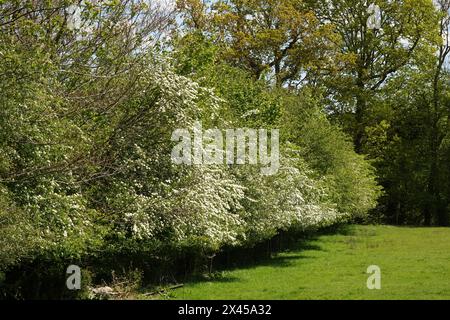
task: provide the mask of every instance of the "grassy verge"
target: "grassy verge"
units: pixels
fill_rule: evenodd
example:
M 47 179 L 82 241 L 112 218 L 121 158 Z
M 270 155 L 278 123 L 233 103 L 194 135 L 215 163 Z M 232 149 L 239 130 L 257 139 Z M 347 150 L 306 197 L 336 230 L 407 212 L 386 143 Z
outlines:
M 450 228 L 404 228 L 385 226 L 350 226 L 345 231 L 332 235 L 323 235 L 311 240 L 299 243 L 297 247 L 258 264 L 222 272 L 212 280 L 186 283 L 184 287 L 172 291 L 163 297 L 179 299 L 450 299 Z M 381 290 L 368 290 L 366 284 L 368 276 L 366 270 L 369 265 L 378 265 L 381 269 Z

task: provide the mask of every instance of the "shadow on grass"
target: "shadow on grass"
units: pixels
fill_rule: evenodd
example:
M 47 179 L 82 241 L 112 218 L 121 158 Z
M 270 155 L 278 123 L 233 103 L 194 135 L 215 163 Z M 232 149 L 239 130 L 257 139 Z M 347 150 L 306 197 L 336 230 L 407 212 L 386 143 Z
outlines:
M 303 234 L 281 234 L 274 238 L 262 244 L 258 244 L 251 248 L 228 249 L 217 256 L 213 261 L 213 271 L 207 274 L 198 275 L 192 275 L 185 279 L 185 283 L 213 282 L 230 283 L 240 282 L 241 279 L 230 274 L 230 272 L 238 270 L 247 270 L 259 267 L 285 268 L 297 264 L 299 260 L 306 259 L 315 259 L 302 253 L 309 251 L 324 251 L 324 249 L 316 244 L 319 235 L 314 236 Z
M 216 282 L 217 283 L 235 283 L 243 281 L 241 278 L 231 275 L 230 272 L 238 270 L 250 270 L 259 267 L 284 268 L 289 267 L 296 264 L 301 259 L 311 259 L 311 257 L 303 256 L 305 255 L 296 254 L 294 255 L 276 255 L 270 258 L 262 259 L 256 262 L 244 264 L 228 268 L 221 268 L 216 270 L 209 274 L 199 275 L 193 275 L 186 279 L 186 283 Z
M 283 269 L 299 263 L 299 260 L 308 259 L 316 259 L 312 256 L 304 254 L 310 251 L 326 251 L 318 243 L 320 236 L 335 235 L 353 236 L 358 233 L 355 227 L 347 225 L 336 225 L 319 231 L 301 232 L 282 232 L 270 240 L 263 243 L 255 244 L 254 246 L 245 248 L 226 248 L 214 258 L 209 266 L 210 272 L 202 274 L 192 274 L 184 278 L 184 283 L 188 284 L 206 282 L 231 283 L 236 283 L 242 281 L 240 278 L 233 276 L 230 272 L 238 270 L 247 270 L 259 267 L 269 267 Z

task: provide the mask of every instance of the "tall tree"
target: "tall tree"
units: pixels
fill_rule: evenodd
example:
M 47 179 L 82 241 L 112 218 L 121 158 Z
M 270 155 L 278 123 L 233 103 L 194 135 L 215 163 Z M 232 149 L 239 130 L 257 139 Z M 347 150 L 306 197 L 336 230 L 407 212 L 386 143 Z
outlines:
M 387 197 L 380 203 L 387 206 L 386 213 L 390 222 L 401 223 L 415 223 L 447 225 L 448 221 L 450 195 L 449 190 L 449 170 L 448 161 L 450 152 L 449 141 L 449 93 L 447 61 L 450 53 L 448 33 L 449 21 L 449 1 L 434 1 L 437 10 L 436 31 L 436 40 L 425 43 L 413 55 L 413 60 L 398 72 L 396 77 L 387 83 L 376 103 L 380 111 L 384 108 L 383 114 L 374 108 L 370 109 L 372 119 L 382 119 L 382 126 L 374 121 L 366 128 L 367 138 L 363 149 L 372 157 L 377 159 L 380 178 L 387 191 Z
M 326 69 L 333 65 L 335 50 L 340 37 L 335 33 L 331 24 L 320 22 L 311 9 L 303 1 L 295 0 L 222 0 L 213 2 L 209 7 L 199 0 L 180 0 L 177 5 L 187 18 L 187 25 L 212 36 L 216 42 L 222 45 L 223 51 L 222 58 L 236 66 L 242 67 L 249 71 L 258 79 L 264 76 L 279 86 L 296 84 L 299 80 L 308 75 L 308 71 L 314 71 L 318 69 Z
M 429 132 L 430 160 L 426 191 L 428 196 L 428 200 L 425 205 L 424 212 L 425 224 L 430 225 L 435 218 L 440 225 L 448 224 L 448 219 L 446 209 L 442 207 L 442 195 L 441 184 L 439 180 L 440 176 L 439 153 L 441 149 L 443 140 L 447 135 L 450 128 L 450 107 L 444 104 L 449 102 L 445 98 L 445 87 L 443 81 L 448 80 L 447 75 L 444 70 L 445 64 L 450 53 L 450 39 L 449 34 L 450 18 L 449 14 L 450 6 L 450 0 L 436 0 L 435 4 L 440 14 L 439 19 L 439 34 L 441 41 L 437 46 L 437 53 L 434 65 L 431 69 L 433 77 L 432 80 L 432 92 L 430 104 L 429 121 L 430 134 Z M 447 118 L 446 127 L 443 131 L 441 125 L 443 118 Z
M 332 111 L 346 112 L 350 110 L 343 108 L 342 102 L 346 102 L 354 116 L 354 124 L 353 133 L 356 151 L 362 152 L 365 128 L 365 116 L 367 111 L 369 98 L 381 88 L 389 78 L 393 77 L 398 70 L 410 62 L 414 52 L 428 39 L 433 38 L 437 22 L 432 0 L 406 0 L 400 1 L 374 0 L 373 4 L 379 7 L 381 14 L 378 23 L 372 26 L 367 22 L 372 19 L 373 11 L 369 10 L 370 2 L 363 0 L 321 0 L 310 2 L 318 18 L 322 21 L 328 21 L 332 23 L 342 38 L 341 54 L 347 55 L 353 63 L 347 64 L 347 68 L 327 79 L 326 84 L 333 97 L 332 101 L 338 101 L 338 108 Z

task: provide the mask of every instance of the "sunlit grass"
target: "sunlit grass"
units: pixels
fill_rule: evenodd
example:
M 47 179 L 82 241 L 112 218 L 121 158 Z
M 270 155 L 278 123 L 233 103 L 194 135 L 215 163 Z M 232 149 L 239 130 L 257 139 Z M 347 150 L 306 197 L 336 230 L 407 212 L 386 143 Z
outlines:
M 254 265 L 224 272 L 218 280 L 187 283 L 183 288 L 173 291 L 171 295 L 178 299 L 450 299 L 450 228 L 404 228 L 385 226 L 351 226 L 344 232 L 333 235 L 323 235 L 299 244 L 299 248 L 282 253 L 267 261 Z M 377 265 L 382 269 L 381 290 L 368 290 L 366 284 L 368 276 L 366 270 L 369 265 Z

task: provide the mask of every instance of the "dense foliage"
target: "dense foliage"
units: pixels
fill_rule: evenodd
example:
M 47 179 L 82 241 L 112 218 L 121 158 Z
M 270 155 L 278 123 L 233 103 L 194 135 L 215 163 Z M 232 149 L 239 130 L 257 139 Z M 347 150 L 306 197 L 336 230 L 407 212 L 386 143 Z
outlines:
M 273 1 L 247 0 L 214 1 L 208 4 L 198 0 L 179 0 L 176 7 L 164 6 L 162 1 L 41 1 L 0 1 L 0 292 L 3 296 L 38 296 L 42 293 L 21 292 L 18 288 L 25 285 L 15 278 L 27 265 L 36 268 L 31 277 L 61 276 L 68 265 L 75 262 L 98 278 L 112 270 L 137 264 L 152 269 L 151 260 L 167 266 L 186 255 L 201 259 L 231 247 L 250 247 L 276 236 L 279 232 L 312 230 L 340 222 L 382 220 L 400 223 L 447 223 L 450 207 L 448 119 L 449 99 L 445 63 L 448 52 L 448 4 L 444 0 L 433 6 L 432 1 L 375 1 L 385 12 L 381 30 L 369 30 L 366 25 L 369 14 L 363 0 L 304 1 L 294 0 Z M 280 129 L 280 168 L 276 175 L 264 176 L 256 165 L 176 165 L 171 161 L 172 133 L 178 128 L 192 128 L 197 121 L 205 128 Z M 117 265 L 107 265 L 117 257 Z

